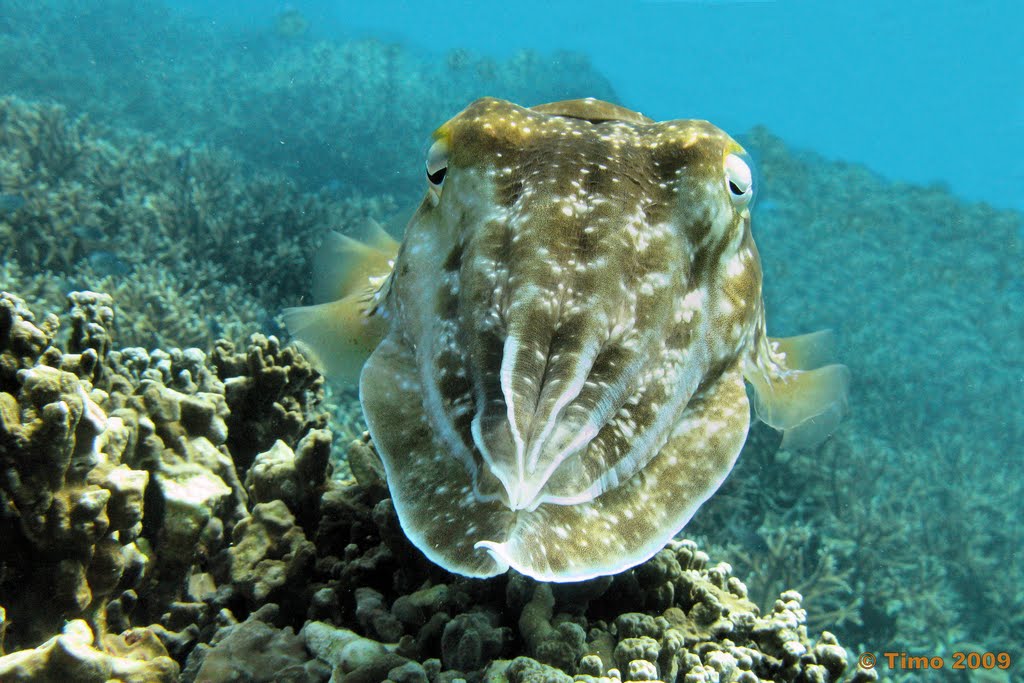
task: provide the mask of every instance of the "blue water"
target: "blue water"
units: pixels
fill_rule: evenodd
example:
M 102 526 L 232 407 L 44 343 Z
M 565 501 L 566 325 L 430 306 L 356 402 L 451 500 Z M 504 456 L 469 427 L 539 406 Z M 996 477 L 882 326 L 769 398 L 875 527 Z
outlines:
M 657 119 L 705 118 L 736 134 L 761 123 L 791 142 L 836 159 L 861 162 L 887 177 L 922 183 L 943 182 L 963 197 L 1024 209 L 1024 50 L 1020 49 L 1024 4 L 1013 0 L 862 2 L 675 1 L 671 0 L 555 3 L 542 1 L 417 3 L 292 2 L 310 19 L 312 32 L 321 36 L 372 35 L 400 41 L 437 56 L 454 47 L 505 57 L 522 48 L 575 50 L 587 54 L 599 71 L 610 79 L 623 104 Z M 282 9 L 279 1 L 261 0 L 236 6 L 224 2 L 214 16 L 205 1 L 180 0 L 180 6 L 229 26 L 259 26 Z

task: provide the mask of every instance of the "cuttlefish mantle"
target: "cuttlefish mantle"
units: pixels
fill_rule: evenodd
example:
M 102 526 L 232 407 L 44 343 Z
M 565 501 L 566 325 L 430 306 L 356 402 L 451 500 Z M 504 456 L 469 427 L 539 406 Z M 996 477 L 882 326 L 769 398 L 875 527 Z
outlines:
M 824 364 L 825 334 L 777 340 L 766 337 L 761 268 L 749 218 L 755 182 L 743 148 L 721 130 L 702 120 L 655 121 L 612 104 L 588 98 L 527 108 L 487 97 L 475 102 L 436 131 L 426 161 L 426 195 L 399 245 L 379 230 L 365 243 L 334 234 L 322 250 L 331 302 L 286 311 L 287 324 L 329 376 L 358 381 L 362 407 L 404 532 L 428 558 L 450 571 L 479 578 L 513 569 L 543 581 L 575 581 L 622 571 L 651 557 L 672 538 L 725 480 L 746 438 L 751 414 L 744 381 L 752 385 L 757 416 L 784 433 L 784 444 L 807 445 L 828 437 L 845 411 L 848 377 L 845 366 Z

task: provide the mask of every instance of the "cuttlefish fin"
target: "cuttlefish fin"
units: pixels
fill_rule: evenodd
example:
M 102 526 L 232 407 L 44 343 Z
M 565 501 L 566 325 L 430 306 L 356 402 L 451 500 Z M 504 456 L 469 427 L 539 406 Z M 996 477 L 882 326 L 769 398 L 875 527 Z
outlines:
M 387 322 L 382 310 L 399 244 L 378 224 L 371 221 L 364 242 L 332 231 L 328 234 L 314 261 L 314 298 L 321 303 L 309 306 L 288 308 L 283 311 L 285 326 L 320 373 L 341 386 L 355 386 L 364 362 L 387 332 Z
M 770 426 L 783 432 L 782 447 L 796 449 L 813 447 L 823 441 L 832 433 L 846 413 L 850 374 L 847 366 L 836 364 L 825 364 L 831 355 L 832 335 L 828 330 L 805 335 L 778 339 L 764 338 L 745 369 L 744 377 L 754 388 L 754 406 L 757 417 Z

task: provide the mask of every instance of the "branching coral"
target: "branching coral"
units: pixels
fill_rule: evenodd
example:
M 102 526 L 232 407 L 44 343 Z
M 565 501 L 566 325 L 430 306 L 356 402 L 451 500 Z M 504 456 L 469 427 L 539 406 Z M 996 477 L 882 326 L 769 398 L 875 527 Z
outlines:
M 209 348 L 219 336 L 241 341 L 254 329 L 278 331 L 274 316 L 282 306 L 302 300 L 306 292 L 306 262 L 310 251 L 329 229 L 357 231 L 370 219 L 383 219 L 394 208 L 388 198 L 363 199 L 357 195 L 341 200 L 322 195 L 302 195 L 292 182 L 278 176 L 242 174 L 240 161 L 226 152 L 190 147 L 169 147 L 132 133 L 103 131 L 81 119 L 73 120 L 61 106 L 31 104 L 12 97 L 0 98 L 0 182 L 7 191 L 16 191 L 26 202 L 17 211 L 0 215 L 0 254 L 5 262 L 0 286 L 23 291 L 48 310 L 60 310 L 67 289 L 103 289 L 117 298 L 127 323 L 118 333 L 122 342 L 153 347 L 178 345 Z
M 234 150 L 248 163 L 288 173 L 308 191 L 330 186 L 345 193 L 394 194 L 411 197 L 422 191 L 418 160 L 422 141 L 438 123 L 484 92 L 527 104 L 589 96 L 613 100 L 612 87 L 580 53 L 545 55 L 525 50 L 501 61 L 458 50 L 443 59 L 424 59 L 404 46 L 373 39 L 345 40 L 281 40 L 273 23 L 243 37 L 215 35 L 210 25 L 186 21 L 155 1 L 92 2 L 70 7 L 61 2 L 8 3 L 3 17 L 11 26 L 8 40 L 0 42 L 1 90 L 71 103 L 104 124 L 143 130 L 170 141 L 206 140 Z M 210 195 L 184 181 L 182 185 L 198 211 Z M 179 158 L 183 167 L 198 167 L 186 152 Z
M 211 360 L 219 376 L 225 384 L 225 394 L 232 413 L 229 418 L 230 440 L 229 447 L 239 467 L 246 469 L 258 452 L 268 450 L 278 438 L 292 447 L 312 429 L 323 428 L 327 423 L 327 413 L 315 410 L 323 395 L 323 379 L 294 347 L 282 347 L 276 338 L 254 335 L 245 353 L 236 353 L 233 344 L 222 342 L 215 347 Z

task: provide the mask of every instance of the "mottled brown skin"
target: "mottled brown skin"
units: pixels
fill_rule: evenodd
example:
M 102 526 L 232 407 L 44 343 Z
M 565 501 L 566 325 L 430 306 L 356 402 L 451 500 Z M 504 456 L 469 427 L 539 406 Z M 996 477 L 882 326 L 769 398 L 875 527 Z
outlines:
M 771 424 L 788 429 L 822 412 L 791 398 L 802 381 L 773 352 L 765 335 L 760 263 L 750 230 L 749 193 L 738 197 L 736 185 L 751 185 L 739 144 L 703 120 L 656 122 L 604 101 L 580 100 L 525 108 L 489 97 L 475 102 L 437 131 L 426 169 L 433 186 L 408 226 L 391 274 L 364 314 L 385 319 L 388 331 L 363 368 L 359 389 L 371 433 L 383 460 L 396 509 L 409 538 L 435 562 L 467 576 L 490 576 L 511 567 L 542 580 L 568 581 L 621 571 L 651 556 L 683 526 L 726 477 L 744 441 L 750 418 L 743 377 L 755 384 L 761 404 L 782 417 Z
M 698 120 L 657 123 L 613 105 L 586 100 L 528 108 L 484 98 L 469 106 L 434 135 L 447 150 L 447 174 L 439 191 L 428 196 L 409 225 L 384 304 L 392 330 L 365 368 L 360 389 L 371 430 L 384 458 L 396 504 L 410 538 L 441 562 L 473 574 L 501 572 L 506 563 L 543 578 L 580 578 L 653 554 L 722 480 L 745 437 L 749 412 L 739 377 L 743 359 L 761 333 L 760 272 L 745 207 L 732 206 L 722 163 L 741 148 L 713 125 Z M 611 538 L 609 557 L 588 560 L 583 541 L 594 531 Z M 700 407 L 715 433 L 694 427 L 677 433 Z M 687 482 L 675 482 L 683 458 L 698 462 Z M 663 509 L 648 509 L 658 488 L 670 492 Z M 672 466 L 655 467 L 656 455 L 671 451 Z M 532 548 L 522 560 L 514 550 L 524 538 Z M 610 524 L 610 504 L 627 519 Z M 731 400 L 720 407 L 711 399 L 725 393 Z M 415 463 L 432 463 L 420 473 Z

